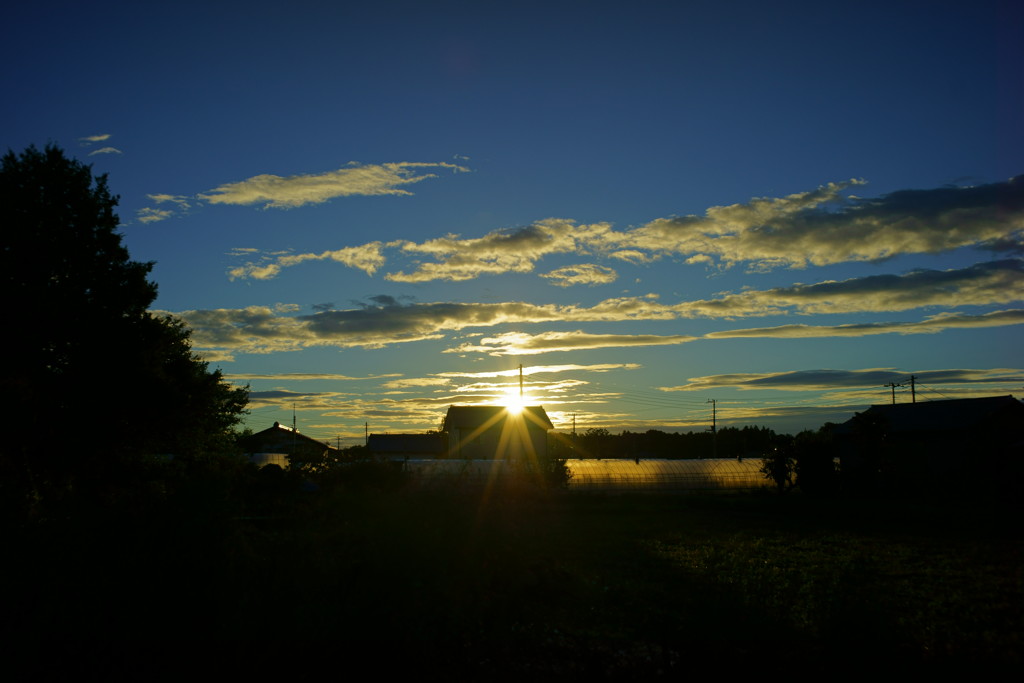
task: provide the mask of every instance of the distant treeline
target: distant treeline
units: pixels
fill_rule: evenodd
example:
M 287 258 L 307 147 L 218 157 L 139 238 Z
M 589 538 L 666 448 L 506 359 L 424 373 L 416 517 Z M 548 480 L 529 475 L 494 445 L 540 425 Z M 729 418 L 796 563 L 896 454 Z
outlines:
M 553 437 L 551 447 L 559 458 L 638 458 L 681 459 L 759 457 L 792 443 L 794 437 L 784 434 L 776 434 L 771 428 L 754 426 L 719 428 L 715 434 L 710 431 L 675 433 L 652 429 L 645 432 L 624 431 L 615 435 L 602 428 L 591 428 L 580 434 L 574 435 L 557 434 Z

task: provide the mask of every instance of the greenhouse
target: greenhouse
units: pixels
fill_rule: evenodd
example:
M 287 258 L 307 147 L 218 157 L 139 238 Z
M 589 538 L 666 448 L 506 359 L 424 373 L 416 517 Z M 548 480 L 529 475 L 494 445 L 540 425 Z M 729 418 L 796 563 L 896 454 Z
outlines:
M 763 459 L 685 459 L 681 460 L 653 459 L 649 460 L 593 459 L 567 460 L 571 475 L 568 488 L 574 491 L 607 492 L 635 491 L 643 492 L 692 491 L 737 491 L 758 489 L 774 485 L 760 470 Z
M 656 459 L 570 459 L 565 461 L 570 474 L 568 491 L 599 493 L 712 491 L 733 492 L 753 490 L 773 486 L 760 470 L 762 459 L 694 459 L 678 460 Z M 411 459 L 403 462 L 403 470 L 411 476 L 414 482 L 426 487 L 450 485 L 481 485 L 512 475 L 525 473 L 522 466 L 505 460 Z

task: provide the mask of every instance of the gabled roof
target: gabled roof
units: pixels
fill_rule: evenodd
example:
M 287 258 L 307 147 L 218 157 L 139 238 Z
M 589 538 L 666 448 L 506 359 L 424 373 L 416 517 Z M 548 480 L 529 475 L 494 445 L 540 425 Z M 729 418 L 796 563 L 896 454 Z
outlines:
M 275 422 L 273 426 L 244 438 L 240 442 L 244 451 L 249 453 L 262 452 L 289 452 L 295 447 L 304 449 L 315 448 L 323 450 L 336 450 L 325 443 L 304 435 L 293 429 Z
M 1024 404 L 1010 395 L 993 397 L 955 399 L 886 405 L 875 405 L 860 415 L 867 417 L 879 417 L 884 420 L 890 433 L 908 432 L 927 432 L 958 431 L 979 428 L 995 422 L 1000 423 L 1017 415 L 1018 424 L 1024 430 Z M 844 423 L 842 427 L 852 427 L 854 418 Z
M 450 406 L 442 427 L 442 431 L 474 429 L 489 423 L 498 424 L 512 415 L 505 406 Z M 547 430 L 554 428 L 546 412 L 542 406 L 525 406 L 521 412 L 528 426 L 534 426 Z

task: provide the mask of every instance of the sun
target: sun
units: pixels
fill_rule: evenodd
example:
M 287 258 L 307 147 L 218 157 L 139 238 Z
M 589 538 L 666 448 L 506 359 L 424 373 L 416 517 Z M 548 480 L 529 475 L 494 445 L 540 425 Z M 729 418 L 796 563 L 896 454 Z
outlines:
M 526 405 L 526 397 L 519 394 L 519 388 L 507 390 L 503 401 L 503 405 L 510 414 L 518 414 L 522 412 Z

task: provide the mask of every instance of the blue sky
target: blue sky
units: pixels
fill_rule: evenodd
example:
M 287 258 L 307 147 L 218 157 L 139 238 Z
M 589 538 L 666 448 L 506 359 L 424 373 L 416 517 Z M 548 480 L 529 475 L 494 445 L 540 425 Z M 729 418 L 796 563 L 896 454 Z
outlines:
M 706 429 L 714 399 L 719 424 L 758 424 L 793 433 L 891 399 L 887 384 L 917 377 L 918 400 L 1024 393 L 1024 261 L 1024 136 L 1024 10 L 1014 2 L 830 3 L 444 3 L 43 3 L 5 11 L 1 118 L 5 149 L 56 143 L 109 177 L 132 258 L 156 262 L 157 310 L 180 315 L 193 329 L 194 348 L 233 381 L 252 386 L 251 427 L 297 419 L 301 432 L 344 445 L 361 443 L 364 433 L 436 429 L 448 405 L 501 402 L 507 388 L 517 393 L 520 364 L 528 397 L 546 407 L 557 428 L 662 429 Z

